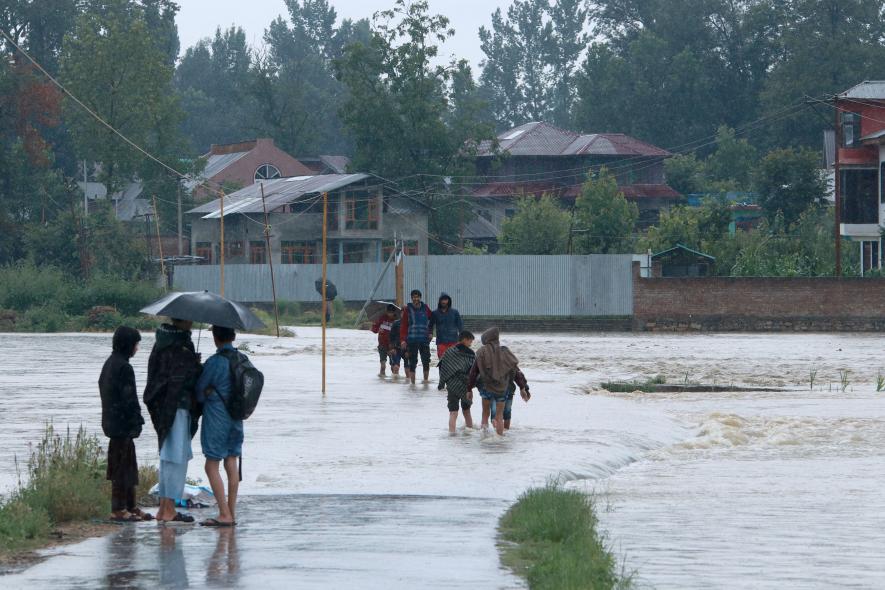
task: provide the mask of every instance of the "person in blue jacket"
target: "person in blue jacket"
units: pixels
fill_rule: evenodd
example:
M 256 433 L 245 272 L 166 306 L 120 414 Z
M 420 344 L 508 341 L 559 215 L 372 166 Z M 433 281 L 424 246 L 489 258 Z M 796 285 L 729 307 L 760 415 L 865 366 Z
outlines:
M 458 311 L 452 307 L 452 299 L 447 293 L 442 292 L 438 300 L 438 308 L 432 312 L 430 322 L 430 331 L 435 330 L 436 336 L 437 356 L 441 360 L 447 349 L 458 344 L 459 340 L 459 335 L 463 330 L 463 322 Z

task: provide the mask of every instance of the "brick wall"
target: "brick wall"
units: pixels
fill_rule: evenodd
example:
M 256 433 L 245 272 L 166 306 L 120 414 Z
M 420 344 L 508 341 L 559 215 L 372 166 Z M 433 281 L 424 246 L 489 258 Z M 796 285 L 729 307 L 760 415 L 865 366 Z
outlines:
M 640 278 L 638 262 L 633 264 L 633 291 L 634 329 L 660 331 L 874 331 L 885 329 L 885 279 L 837 278 L 767 278 L 743 277 L 665 278 Z

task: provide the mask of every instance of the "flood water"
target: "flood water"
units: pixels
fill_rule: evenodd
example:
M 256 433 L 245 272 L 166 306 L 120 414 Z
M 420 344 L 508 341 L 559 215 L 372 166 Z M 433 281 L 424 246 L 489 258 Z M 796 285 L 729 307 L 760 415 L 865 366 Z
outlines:
M 598 495 L 601 522 L 614 549 L 642 588 L 884 587 L 885 578 L 885 394 L 876 393 L 876 378 L 885 366 L 877 357 L 885 338 L 861 335 L 601 335 L 597 336 L 505 335 L 531 384 L 533 399 L 514 404 L 513 430 L 502 439 L 467 430 L 448 436 L 444 395 L 434 385 L 412 387 L 378 377 L 372 333 L 330 330 L 327 397 L 320 395 L 319 329 L 296 328 L 296 338 L 241 336 L 267 380 L 261 404 L 246 424 L 242 521 L 234 538 L 238 567 L 227 585 L 272 588 L 296 580 L 299 587 L 366 587 L 513 588 L 523 584 L 499 566 L 495 544 L 495 520 L 523 489 L 555 477 Z M 29 441 L 39 440 L 44 421 L 101 433 L 96 380 L 111 343 L 108 335 L 4 335 L 0 342 L 0 491 L 16 483 L 15 457 L 26 458 Z M 6 579 L 23 587 L 43 587 L 81 571 L 76 586 L 107 586 L 108 548 L 135 545 L 139 564 L 130 568 L 137 585 L 155 585 L 165 542 L 154 528 L 139 525 L 136 530 L 67 548 L 43 564 Z M 605 379 L 646 379 L 660 373 L 671 383 L 683 381 L 785 388 L 785 392 L 661 394 L 607 394 L 597 387 Z M 191 588 L 218 584 L 208 576 L 217 553 L 231 554 L 229 543 L 214 532 L 197 529 L 181 534 Z M 137 443 L 141 462 L 157 461 L 156 440 L 149 425 Z M 141 389 L 151 337 L 146 337 L 133 363 Z M 198 436 L 190 476 L 203 476 Z M 205 354 L 212 350 L 205 332 L 200 345 Z

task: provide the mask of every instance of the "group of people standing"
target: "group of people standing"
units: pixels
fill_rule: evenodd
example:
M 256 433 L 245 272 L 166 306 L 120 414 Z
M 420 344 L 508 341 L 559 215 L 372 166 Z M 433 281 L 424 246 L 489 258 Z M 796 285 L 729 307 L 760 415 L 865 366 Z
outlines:
M 230 328 L 213 325 L 212 332 L 217 351 L 203 365 L 191 337 L 192 321 L 174 319 L 157 329 L 155 343 L 149 357 L 147 381 L 143 398 L 158 438 L 160 458 L 158 492 L 160 506 L 155 518 L 136 506 L 135 489 L 139 482 L 134 439 L 138 438 L 144 423 L 130 359 L 136 354 L 141 337 L 137 330 L 121 325 L 113 335 L 113 352 L 104 364 L 99 381 L 102 409 L 102 428 L 109 439 L 107 477 L 112 483 L 112 521 L 157 520 L 161 523 L 194 523 L 194 516 L 176 511 L 176 501 L 184 497 L 188 463 L 193 457 L 191 442 L 197 431 L 202 417 L 201 444 L 205 459 L 205 471 L 218 506 L 218 516 L 201 522 L 202 526 L 227 527 L 236 525 L 236 503 L 241 476 L 239 465 L 244 437 L 243 422 L 231 418 L 226 405 L 232 393 L 231 353 L 238 354 L 233 346 L 237 334 Z M 222 463 L 228 479 L 227 494 L 219 470 Z
M 408 383 L 415 384 L 417 364 L 420 356 L 425 384 L 429 382 L 431 361 L 430 344 L 435 332 L 439 373 L 438 390 L 447 390 L 447 406 L 449 413 L 449 431 L 455 433 L 459 407 L 464 417 L 466 427 L 474 428 L 471 412 L 474 387 L 479 389 L 483 407 L 481 428 L 487 428 L 491 419 L 497 433 L 501 436 L 510 426 L 513 400 L 517 387 L 526 403 L 531 396 L 526 378 L 519 368 L 517 359 L 507 347 L 500 344 L 499 328 L 491 328 L 482 334 L 481 347 L 477 353 L 471 348 L 476 336 L 464 329 L 462 317 L 452 304 L 452 299 L 445 291 L 440 295 L 436 309 L 432 310 L 422 300 L 422 291 L 415 289 L 410 294 L 411 301 L 403 309 L 400 318 L 396 306 L 388 305 L 386 313 L 374 322 L 372 329 L 378 336 L 378 351 L 381 365 L 379 375 L 385 376 L 388 361 L 393 375 L 398 375 L 401 362 L 404 366 Z

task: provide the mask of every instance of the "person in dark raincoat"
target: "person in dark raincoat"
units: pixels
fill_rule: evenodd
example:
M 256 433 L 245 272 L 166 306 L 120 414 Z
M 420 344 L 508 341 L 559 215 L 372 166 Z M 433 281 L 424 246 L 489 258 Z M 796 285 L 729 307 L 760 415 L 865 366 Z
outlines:
M 459 335 L 464 329 L 463 322 L 458 310 L 454 309 L 452 299 L 447 293 L 442 292 L 438 300 L 438 307 L 431 313 L 430 330 L 435 331 L 436 337 L 437 355 L 439 360 L 442 359 L 447 349 L 456 345 L 459 341 Z
M 157 520 L 193 523 L 193 516 L 175 512 L 175 500 L 183 497 L 188 461 L 193 458 L 191 440 L 196 432 L 200 408 L 196 402 L 195 385 L 201 371 L 199 355 L 195 351 L 190 332 L 192 321 L 173 319 L 170 324 L 164 324 L 156 331 L 156 340 L 148 362 L 148 374 L 144 397 L 144 402 L 149 411 L 158 439 L 160 450 L 159 488 L 160 508 L 157 514 Z
M 140 436 L 144 422 L 137 394 L 135 376 L 130 361 L 137 351 L 141 337 L 138 330 L 122 325 L 115 330 L 112 341 L 112 353 L 104 363 L 98 382 L 102 408 L 102 430 L 109 439 L 106 476 L 112 485 L 111 508 L 112 514 L 111 519 L 118 522 L 144 520 L 150 520 L 154 517 L 136 507 L 136 487 L 138 483 L 138 468 L 134 439 Z

